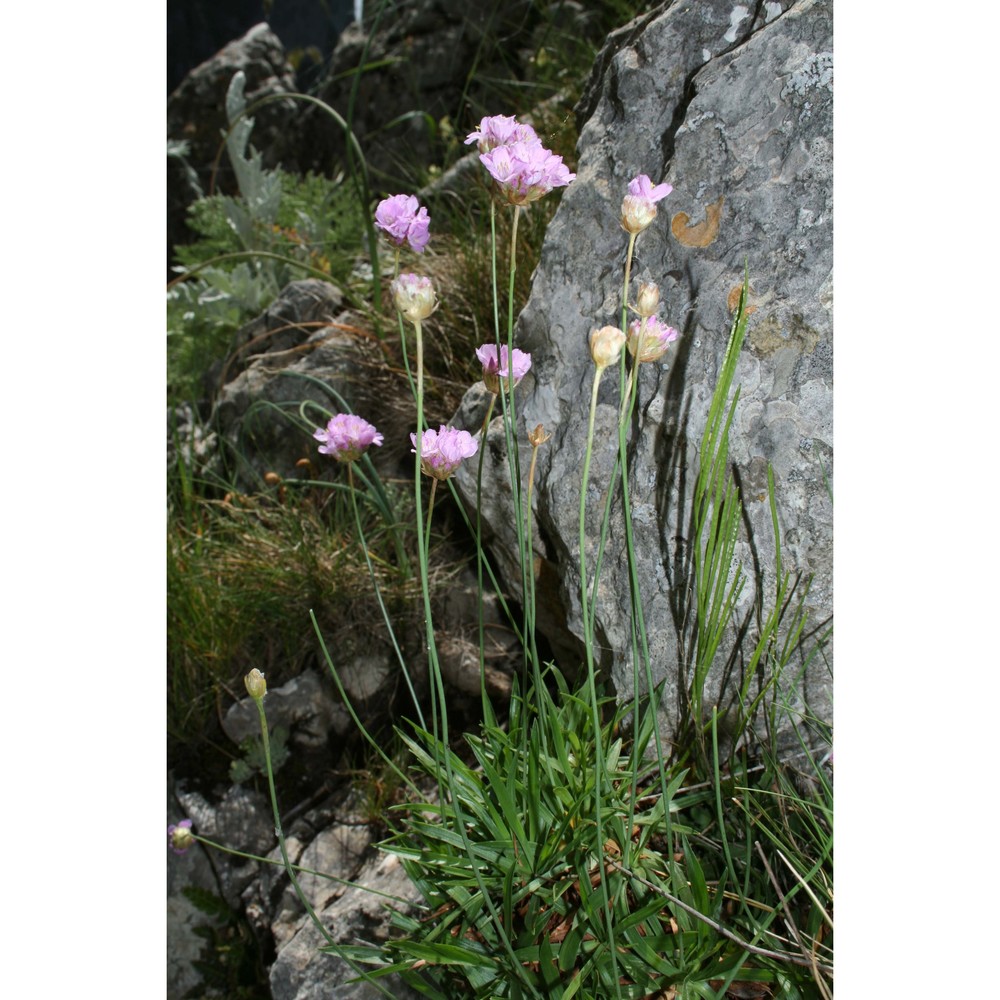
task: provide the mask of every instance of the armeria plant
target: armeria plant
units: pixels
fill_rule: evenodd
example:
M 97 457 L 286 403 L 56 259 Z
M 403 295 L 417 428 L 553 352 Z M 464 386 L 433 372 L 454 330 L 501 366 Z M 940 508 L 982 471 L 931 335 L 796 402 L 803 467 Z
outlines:
M 812 783 L 796 784 L 773 751 L 751 761 L 749 733 L 765 707 L 767 730 L 794 716 L 780 678 L 803 634 L 803 606 L 776 550 L 778 585 L 774 609 L 763 616 L 751 663 L 766 680 L 754 694 L 747 683 L 738 693 L 746 739 L 741 753 L 721 753 L 717 713 L 706 716 L 706 674 L 735 599 L 732 546 L 740 512 L 728 469 L 728 431 L 738 395 L 730 396 L 746 324 L 745 281 L 701 447 L 694 513 L 698 659 L 689 691 L 694 739 L 709 748 L 707 782 L 691 771 L 696 754 L 664 746 L 645 629 L 631 526 L 627 441 L 639 393 L 638 366 L 659 361 L 680 335 L 659 317 L 660 291 L 649 281 L 630 287 L 635 241 L 652 223 L 671 186 L 638 174 L 623 195 L 620 222 L 627 235 L 620 318 L 588 332 L 594 370 L 580 488 L 579 565 L 585 657 L 582 687 L 571 691 L 557 665 L 541 661 L 536 640 L 531 503 L 537 451 L 549 438 L 541 424 L 526 434 L 532 457 L 526 479 L 520 469 L 515 392 L 533 360 L 514 345 L 517 219 L 526 206 L 576 178 L 525 123 L 500 115 L 485 118 L 468 137 L 492 180 L 493 340 L 476 351 L 491 402 L 478 435 L 452 426 L 424 427 L 424 322 L 438 305 L 431 278 L 399 269 L 402 253 L 426 251 L 430 218 L 413 196 L 397 195 L 380 202 L 374 218 L 395 256 L 392 292 L 416 405 L 414 499 L 430 687 L 430 720 L 425 715 L 403 655 L 395 648 L 413 700 L 414 720 L 398 729 L 413 766 L 404 769 L 364 730 L 339 682 L 336 666 L 316 628 L 332 675 L 361 732 L 408 791 L 383 850 L 397 856 L 425 899 L 422 907 L 393 910 L 394 935 L 381 947 L 334 942 L 298 887 L 295 867 L 287 858 L 270 770 L 270 786 L 282 859 L 304 905 L 333 951 L 386 996 L 384 977 L 394 973 L 423 996 L 484 998 L 795 997 L 830 995 L 832 923 L 829 783 L 800 721 L 801 756 Z M 482 446 L 499 399 L 520 561 L 518 634 L 524 654 L 503 725 L 482 684 L 483 726 L 458 748 L 449 729 L 447 695 L 437 655 L 428 563 L 430 520 L 437 488 L 478 451 L 477 502 L 482 491 Z M 596 596 L 614 494 L 622 506 L 631 595 L 633 698 L 619 705 L 599 685 L 593 649 Z M 593 567 L 586 557 L 585 519 L 599 384 L 608 372 L 618 372 L 620 397 L 618 449 Z M 341 412 L 315 433 L 322 453 L 345 465 L 353 498 L 355 463 L 383 436 L 360 416 Z M 504 313 L 496 265 L 496 211 L 512 211 L 510 267 Z M 252 670 L 246 684 L 260 711 L 262 737 L 267 748 L 264 677 Z M 170 844 L 178 852 L 201 840 L 186 820 L 170 829 Z M 478 504 L 474 523 L 481 588 L 492 571 L 482 548 Z M 423 476 L 432 480 L 425 504 Z M 412 358 L 405 343 L 412 326 Z

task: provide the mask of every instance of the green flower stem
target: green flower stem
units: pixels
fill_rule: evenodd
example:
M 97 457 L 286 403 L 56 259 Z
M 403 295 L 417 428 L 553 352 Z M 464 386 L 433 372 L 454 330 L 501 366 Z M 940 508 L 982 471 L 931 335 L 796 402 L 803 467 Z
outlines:
M 357 888 L 369 893 L 409 906 L 417 906 L 422 909 L 428 908 L 425 904 L 413 902 L 383 891 L 372 888 L 322 872 L 296 865 L 291 866 L 297 873 L 311 875 L 352 888 Z M 286 867 L 284 861 L 240 851 L 196 834 L 192 834 L 192 839 L 204 845 L 224 852 L 230 855 L 282 868 Z
M 628 294 L 630 282 L 631 267 L 637 233 L 630 233 L 626 257 L 626 261 L 624 275 L 621 328 L 623 333 L 627 335 L 627 324 Z
M 514 205 L 510 240 L 507 308 L 507 320 L 508 378 L 500 380 L 500 395 L 507 450 L 507 458 L 512 492 L 513 516 L 518 543 L 519 565 L 521 577 L 522 632 L 526 640 L 523 644 L 525 679 L 530 665 L 533 671 L 535 684 L 540 685 L 541 679 L 531 617 L 530 603 L 532 566 L 530 536 L 525 536 L 520 467 L 520 456 L 517 438 L 515 388 L 513 376 L 513 337 L 515 313 L 516 245 L 521 206 Z M 500 361 L 501 351 L 498 333 L 496 346 L 498 366 Z M 497 297 L 496 276 L 494 270 L 494 296 Z M 528 726 L 523 731 L 527 736 Z M 494 258 L 495 254 L 495 236 L 494 232 Z
M 520 211 L 520 206 L 514 205 L 513 210 L 510 249 L 510 259 L 508 289 L 508 348 L 512 349 L 512 339 L 514 312 L 514 302 L 516 267 L 516 246 L 517 234 Z M 508 361 L 512 365 L 512 357 Z
M 499 352 L 500 335 L 497 270 L 496 210 L 496 200 L 491 197 L 490 202 L 491 248 L 491 278 L 494 318 L 495 343 Z
M 386 752 L 382 745 L 373 738 L 359 718 L 334 666 L 318 623 L 314 611 L 310 608 L 309 615 L 323 656 L 326 661 L 332 677 L 345 707 L 358 730 L 371 747 L 387 766 L 413 794 L 418 796 L 422 794 L 408 775 L 402 771 L 396 763 Z
M 445 692 L 435 642 L 429 589 L 427 539 L 420 527 L 423 522 L 421 468 L 422 435 L 418 432 L 416 440 L 415 498 L 421 585 L 424 603 L 429 669 L 432 686 L 440 704 L 440 740 L 437 733 L 438 717 L 437 701 L 432 696 L 432 717 L 435 729 L 433 735 L 434 742 L 442 744 L 447 786 L 449 793 L 456 785 L 450 754 L 450 740 Z M 484 902 L 514 966 L 520 968 L 502 921 L 490 896 L 468 837 L 466 819 L 457 794 L 450 794 L 450 799 L 455 810 L 458 830 Z M 416 347 L 418 427 L 423 425 L 423 345 L 420 321 L 414 321 Z M 445 802 L 445 785 L 438 767 L 437 777 L 440 801 Z M 525 984 L 533 994 L 537 995 L 526 977 Z
M 481 428 L 476 483 L 476 515 L 475 534 L 477 558 L 477 573 L 479 660 L 482 705 L 484 722 L 493 718 L 486 689 L 485 674 L 485 635 L 483 569 L 484 556 L 482 544 L 481 515 L 482 479 L 485 451 L 486 436 L 497 398 L 495 394 L 491 394 L 488 409 Z
M 416 387 L 414 377 L 411 369 L 407 349 L 405 326 L 402 316 L 397 313 L 401 352 L 403 363 L 411 393 L 416 399 Z M 423 420 L 421 419 L 418 424 L 418 437 L 423 430 Z
M 616 987 L 616 995 L 620 996 L 618 967 L 614 939 L 613 915 L 603 860 L 604 844 L 601 801 L 602 797 L 603 772 L 606 765 L 604 756 L 596 687 L 591 613 L 588 608 L 588 592 L 586 562 L 586 534 L 585 525 L 586 499 L 593 442 L 598 391 L 603 368 L 597 367 L 594 375 L 583 469 L 580 503 L 579 530 L 581 588 L 581 604 L 587 672 L 587 681 L 592 713 L 596 745 L 595 778 L 595 798 L 596 852 L 608 937 L 608 947 L 612 965 L 612 974 Z M 595 577 L 594 586 L 596 595 L 597 581 Z
M 426 724 L 405 660 L 398 644 L 390 618 L 382 596 L 366 541 L 358 507 L 354 479 L 354 462 L 347 463 L 351 502 L 358 534 L 375 594 L 387 628 L 388 633 L 401 668 L 407 687 L 411 695 L 421 727 L 426 729 Z
M 654 685 L 642 604 L 634 543 L 628 479 L 627 432 L 636 398 L 637 382 L 635 374 L 639 362 L 634 362 L 630 374 L 630 396 L 627 409 L 628 420 L 621 419 L 618 426 L 619 446 L 618 468 L 621 474 L 622 509 L 630 589 L 633 680 L 633 723 L 637 735 L 639 727 L 639 651 L 636 640 L 641 644 L 642 659 L 648 695 L 650 700 L 649 709 L 654 719 L 653 733 L 656 746 L 661 793 L 664 801 L 664 817 L 667 840 L 671 843 L 672 827 L 668 805 L 663 750 L 658 719 L 658 699 Z M 638 779 L 638 755 L 633 754 L 632 793 L 630 798 L 628 828 L 632 828 Z M 633 844 L 623 845 L 623 857 L 628 858 Z
M 586 541 L 585 516 L 586 502 L 596 414 L 596 408 L 600 381 L 604 368 L 596 368 L 594 373 L 582 478 L 579 519 L 580 570 L 581 578 L 581 611 L 583 622 L 584 641 L 590 678 L 589 684 L 593 689 L 593 638 L 590 619 L 585 545 Z
M 536 470 L 538 449 L 544 440 L 532 440 L 532 449 L 527 482 L 527 489 L 525 515 L 525 535 L 528 540 L 531 563 L 529 567 L 528 580 L 530 590 L 527 603 L 528 613 L 528 638 L 531 645 L 532 658 L 537 676 L 539 670 L 536 640 L 536 612 L 534 558 L 533 554 L 532 509 L 533 484 Z M 536 683 L 541 684 L 540 675 L 536 677 Z M 543 726 L 543 735 L 547 732 Z
M 315 910 L 303 891 L 296 876 L 294 867 L 290 861 L 281 824 L 273 773 L 269 742 L 269 733 L 262 697 L 253 698 L 259 714 L 269 790 L 275 826 L 275 832 L 278 842 L 283 864 L 298 898 L 312 921 L 333 951 L 357 973 L 385 996 L 392 997 L 391 993 L 379 984 L 343 954 L 339 946 L 317 915 Z
M 424 374 L 422 329 L 421 320 L 413 320 L 416 346 L 416 385 L 417 431 L 415 435 L 415 473 L 414 490 L 415 512 L 422 597 L 424 606 L 425 634 L 429 677 L 431 686 L 432 730 L 435 741 L 439 736 L 446 746 L 448 742 L 447 709 L 436 649 L 429 585 L 428 539 L 423 529 L 422 464 L 422 438 L 424 418 Z M 439 712 L 441 717 L 442 730 L 439 735 Z M 443 787 L 438 790 L 443 794 Z
M 431 520 L 438 481 L 437 477 L 431 477 L 431 487 L 426 520 L 426 528 L 427 546 L 429 551 L 431 528 Z
M 631 420 L 637 397 L 638 382 L 637 373 L 639 366 L 638 360 L 634 358 L 622 396 L 622 403 L 619 415 L 619 424 L 621 429 L 625 428 Z M 645 327 L 646 320 L 645 317 L 642 321 L 643 326 L 640 330 L 640 338 Z M 623 352 L 623 356 L 626 352 L 627 348 Z
M 661 791 L 664 803 L 664 818 L 668 843 L 672 843 L 672 826 L 668 802 L 663 750 L 658 719 L 658 700 L 653 680 L 636 563 L 628 482 L 627 430 L 631 423 L 637 398 L 639 361 L 634 357 L 622 399 L 618 430 L 619 436 L 619 453 L 615 473 L 621 472 L 622 507 L 630 587 L 633 678 L 634 724 L 638 733 L 639 712 L 638 653 L 636 646 L 636 635 L 641 643 L 643 665 L 650 704 L 649 709 L 654 718 L 654 734 Z M 630 233 L 627 248 L 623 287 L 621 332 L 627 336 L 628 297 L 632 262 L 637 234 Z M 630 799 L 629 830 L 633 822 L 636 788 L 638 782 L 637 757 L 633 755 L 632 795 Z M 602 526 L 602 544 L 610 516 L 610 490 L 605 513 L 605 522 Z M 632 844 L 623 846 L 623 850 L 630 851 Z M 642 321 L 644 328 L 646 321 L 645 316 Z

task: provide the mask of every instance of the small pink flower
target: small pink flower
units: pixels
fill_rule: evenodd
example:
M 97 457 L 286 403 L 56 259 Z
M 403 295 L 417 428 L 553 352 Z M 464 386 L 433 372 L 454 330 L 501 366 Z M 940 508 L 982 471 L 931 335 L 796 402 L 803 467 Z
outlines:
M 506 345 L 500 347 L 500 363 L 497 362 L 497 349 L 495 344 L 486 344 L 477 349 L 476 354 L 482 365 L 483 379 L 487 389 L 494 394 L 498 394 L 500 390 L 500 378 L 508 379 L 512 369 L 513 385 L 516 386 L 531 368 L 531 356 L 514 347 L 512 366 L 508 367 L 508 349 Z
M 519 122 L 512 116 L 483 117 L 477 130 L 470 133 L 465 141 L 467 145 L 477 141 L 479 153 L 485 153 L 499 146 L 511 144 L 518 141 L 529 141 L 538 137 L 530 125 Z
M 416 253 L 422 253 L 429 240 L 429 218 L 426 208 L 420 206 L 415 196 L 400 194 L 387 198 L 380 202 L 375 211 L 375 223 L 397 247 L 407 242 Z
M 181 855 L 187 852 L 195 842 L 191 832 L 192 822 L 189 818 L 168 826 L 168 845 L 175 854 Z
M 628 183 L 628 193 L 623 199 L 621 210 L 621 225 L 629 233 L 638 234 L 648 227 L 657 215 L 656 203 L 671 193 L 673 186 L 665 182 L 654 186 L 647 175 L 640 174 Z
M 640 174 L 629 182 L 628 186 L 629 194 L 649 200 L 655 203 L 661 200 L 672 192 L 673 188 L 669 183 L 662 183 L 654 186 L 648 176 L 644 174 Z
M 629 326 L 627 347 L 637 363 L 657 361 L 666 351 L 670 343 L 678 339 L 679 335 L 678 331 L 662 322 L 655 316 L 634 320 Z
M 354 414 L 337 414 L 328 423 L 325 429 L 317 429 L 312 436 L 321 443 L 318 450 L 322 454 L 330 455 L 340 462 L 353 462 L 360 458 L 372 445 L 381 446 L 384 439 L 374 426 Z
M 421 438 L 421 469 L 426 475 L 442 480 L 447 479 L 459 466 L 464 459 L 472 457 L 478 451 L 478 444 L 471 434 L 467 431 L 441 425 L 438 431 L 431 429 L 424 431 Z M 411 432 L 412 453 L 416 452 L 417 435 Z
M 536 137 L 528 140 L 497 146 L 480 155 L 480 159 L 498 185 L 502 196 L 510 203 L 516 205 L 525 205 L 537 200 L 555 188 L 568 185 L 577 176 L 564 165 L 562 158 L 544 147 Z

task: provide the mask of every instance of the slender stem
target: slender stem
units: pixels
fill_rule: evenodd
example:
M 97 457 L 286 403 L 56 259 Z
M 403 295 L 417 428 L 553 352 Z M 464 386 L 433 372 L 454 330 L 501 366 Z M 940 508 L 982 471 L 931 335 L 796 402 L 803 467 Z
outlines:
M 595 771 L 595 801 L 596 849 L 598 858 L 602 856 L 604 843 L 602 817 L 602 774 L 605 768 L 605 762 L 596 687 L 593 647 L 593 623 L 588 608 L 588 593 L 586 563 L 586 536 L 585 527 L 586 499 L 592 451 L 598 393 L 603 367 L 596 367 L 594 375 L 583 469 L 579 518 L 579 533 L 582 613 L 588 687 L 591 705 L 596 749 Z M 612 963 L 612 974 L 619 996 L 617 962 L 614 941 L 613 914 L 603 865 L 599 865 L 601 887 L 607 926 L 609 955 Z M 596 593 L 597 582 L 595 578 L 594 588 Z
M 432 514 L 438 481 L 437 477 L 431 477 L 431 487 L 426 520 L 426 530 L 427 543 L 428 552 L 430 545 L 431 523 Z
M 422 465 L 422 443 L 424 408 L 424 374 L 422 329 L 421 320 L 413 320 L 416 346 L 416 381 L 417 431 L 415 438 L 415 461 L 414 494 L 421 586 L 424 609 L 425 636 L 429 676 L 432 692 L 432 724 L 435 741 L 439 738 L 438 717 L 440 711 L 443 727 L 442 740 L 447 746 L 447 710 L 437 661 L 429 583 L 428 543 L 423 528 Z
M 421 583 L 424 605 L 429 672 L 433 691 L 440 703 L 440 739 L 437 730 L 438 711 L 436 698 L 432 697 L 432 716 L 434 723 L 435 756 L 438 756 L 438 743 L 445 766 L 444 777 L 439 766 L 435 768 L 441 803 L 446 802 L 445 783 L 456 815 L 457 829 L 468 857 L 473 866 L 473 872 L 484 902 L 511 961 L 520 969 L 511 942 L 488 891 L 466 830 L 467 822 L 458 797 L 454 792 L 456 785 L 451 757 L 447 707 L 443 680 L 438 659 L 434 635 L 428 576 L 427 538 L 420 529 L 422 521 L 421 460 L 421 433 L 417 433 L 416 438 L 416 451 L 415 496 Z M 414 321 L 416 345 L 418 427 L 423 424 L 423 345 L 420 321 Z M 524 985 L 536 993 L 526 978 Z M 434 501 L 432 487 L 431 506 Z
M 479 658 L 481 693 L 484 720 L 489 718 L 489 705 L 485 680 L 485 626 L 484 617 L 483 556 L 481 513 L 482 480 L 487 432 L 496 401 L 496 395 L 491 393 L 490 402 L 481 428 L 476 485 L 476 521 L 475 532 L 477 559 L 477 575 Z
M 300 885 L 289 857 L 281 824 L 270 751 L 268 727 L 262 698 L 253 698 L 259 713 L 269 792 L 272 806 L 276 835 L 283 864 L 297 896 L 313 923 L 334 951 L 349 964 L 354 971 L 358 973 L 386 996 L 393 996 L 388 991 L 358 968 L 356 964 L 343 955 L 338 944 L 319 918 Z
M 638 651 L 636 647 L 636 635 L 641 644 L 649 707 L 654 719 L 653 729 L 661 791 L 665 805 L 665 832 L 668 842 L 672 842 L 672 825 L 668 803 L 663 751 L 658 716 L 658 699 L 654 685 L 636 564 L 628 481 L 627 450 L 626 434 L 631 421 L 637 399 L 639 362 L 638 350 L 630 368 L 627 386 L 623 393 L 619 422 L 619 449 L 618 464 L 621 474 L 622 506 L 630 589 L 633 675 L 633 718 L 637 733 L 639 716 Z M 622 332 L 627 338 L 628 297 L 632 262 L 637 233 L 630 233 L 627 248 L 622 297 Z M 633 761 L 633 790 L 637 781 L 637 759 Z M 629 822 L 631 826 L 635 797 L 634 792 L 630 804 Z M 640 342 L 648 318 L 643 317 L 640 332 Z M 606 517 L 611 513 L 608 506 Z
M 588 421 L 587 442 L 584 459 L 579 517 L 579 534 L 582 612 L 584 640 L 589 669 L 592 673 L 593 649 L 593 639 L 589 610 L 585 544 L 586 540 L 585 519 L 586 499 L 592 450 L 598 392 L 603 368 L 597 368 L 594 375 Z
M 537 452 L 543 440 L 532 440 L 532 449 L 528 475 L 525 514 L 525 534 L 530 562 L 528 574 L 529 591 L 527 605 L 528 612 L 527 629 L 527 638 L 530 644 L 535 672 L 536 685 L 541 685 L 541 679 L 536 639 L 536 598 L 535 594 L 536 580 L 534 565 L 534 555 L 532 521 L 532 505 L 533 485 L 537 462 Z M 543 738 L 548 731 L 543 724 Z
M 626 261 L 624 275 L 624 283 L 622 305 L 622 313 L 621 328 L 623 333 L 627 334 L 627 323 L 628 295 L 632 260 L 637 233 L 630 233 L 626 257 Z
M 294 864 L 290 866 L 298 873 L 310 875 L 343 885 L 347 887 L 360 889 L 373 895 L 377 895 L 408 906 L 417 906 L 422 909 L 428 909 L 427 905 L 420 903 L 414 903 L 401 897 L 323 872 L 318 871 Z M 230 855 L 278 867 L 285 868 L 284 861 L 240 851 L 196 834 L 192 834 L 192 839 L 204 845 L 224 852 Z
M 500 332 L 499 315 L 497 269 L 496 211 L 496 200 L 491 197 L 490 202 L 491 248 L 491 260 L 492 294 L 494 314 L 494 326 L 495 342 L 497 346 L 499 361 L 499 352 Z
M 353 462 L 348 462 L 348 476 L 351 500 L 357 530 L 373 587 L 392 644 L 403 673 L 404 678 L 413 701 L 421 727 L 426 729 L 426 725 L 405 660 L 398 644 L 374 569 L 367 545 L 357 502 L 353 471 L 354 466 Z

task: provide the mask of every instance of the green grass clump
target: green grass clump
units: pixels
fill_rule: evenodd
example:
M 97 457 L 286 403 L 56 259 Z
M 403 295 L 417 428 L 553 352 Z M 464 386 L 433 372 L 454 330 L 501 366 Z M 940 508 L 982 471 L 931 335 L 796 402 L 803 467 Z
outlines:
M 242 677 L 252 665 L 265 672 L 276 687 L 315 661 L 315 639 L 308 625 L 310 608 L 344 648 L 359 648 L 366 643 L 384 644 L 380 615 L 372 593 L 369 571 L 354 534 L 354 519 L 342 492 L 325 483 L 305 487 L 292 483 L 275 485 L 258 495 L 190 499 L 185 518 L 177 514 L 168 521 L 167 564 L 168 729 L 171 759 L 189 768 L 197 763 L 204 767 L 217 756 L 205 753 L 222 738 L 215 723 L 217 707 L 242 696 Z M 398 565 L 398 537 L 369 505 L 360 508 L 369 539 L 369 548 L 386 601 L 395 614 L 405 618 L 417 586 L 411 575 Z M 239 749 L 222 744 L 225 758 L 237 757 Z
M 449 749 L 424 731 L 402 736 L 425 787 L 435 788 L 446 772 L 448 793 L 395 806 L 397 832 L 381 848 L 399 857 L 425 900 L 423 915 L 393 915 L 396 936 L 383 947 L 345 946 L 328 949 L 365 965 L 376 980 L 393 972 L 426 996 L 453 997 L 723 997 L 733 984 L 763 986 L 772 997 L 823 996 L 830 970 L 828 914 L 832 911 L 830 785 L 824 780 L 803 794 L 785 763 L 751 768 L 738 764 L 716 781 L 692 782 L 687 769 L 675 764 L 667 771 L 665 797 L 651 740 L 656 717 L 647 701 L 631 719 L 629 709 L 604 698 L 600 739 L 595 736 L 587 694 L 573 695 L 554 667 L 549 669 L 556 696 L 546 687 L 514 691 L 506 727 L 489 718 L 478 735 L 465 737 L 466 748 Z M 613 915 L 608 921 L 600 885 L 606 879 Z M 598 793 L 603 821 L 601 843 L 594 822 Z M 720 802 L 720 787 L 734 793 Z

